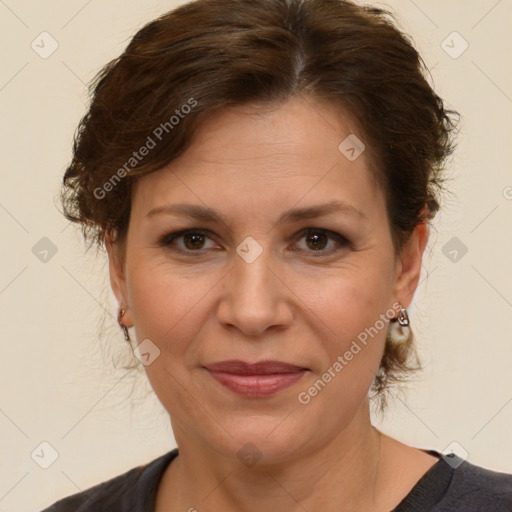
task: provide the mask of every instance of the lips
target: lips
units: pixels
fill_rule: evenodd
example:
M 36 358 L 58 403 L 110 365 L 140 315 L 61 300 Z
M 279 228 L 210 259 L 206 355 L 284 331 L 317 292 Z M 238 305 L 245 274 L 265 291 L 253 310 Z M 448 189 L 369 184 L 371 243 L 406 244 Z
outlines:
M 267 397 L 287 388 L 291 386 L 303 377 L 303 376 L 309 369 L 279 361 L 263 361 L 256 363 L 249 363 L 239 360 L 232 360 L 215 363 L 205 366 L 211 376 L 219 383 L 226 388 L 235 393 L 246 397 L 259 398 Z
M 262 375 L 281 374 L 298 372 L 306 369 L 306 368 L 289 364 L 279 361 L 268 360 L 255 363 L 249 363 L 239 360 L 230 360 L 211 364 L 206 366 L 205 367 L 212 372 L 219 372 L 237 375 Z

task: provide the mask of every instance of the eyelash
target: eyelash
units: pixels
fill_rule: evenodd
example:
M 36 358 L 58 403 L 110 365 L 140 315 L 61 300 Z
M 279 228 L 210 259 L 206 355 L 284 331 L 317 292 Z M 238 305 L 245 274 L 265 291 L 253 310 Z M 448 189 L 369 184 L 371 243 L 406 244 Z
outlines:
M 318 228 L 307 228 L 298 233 L 298 240 L 306 236 L 319 233 L 327 235 L 328 239 L 335 240 L 340 244 L 342 248 L 350 247 L 351 245 L 350 241 L 346 238 L 338 233 L 329 230 Z M 159 246 L 168 248 L 175 240 L 188 234 L 195 235 L 202 235 L 209 238 L 209 232 L 204 230 L 196 229 L 189 229 L 178 231 L 165 235 L 159 242 Z M 183 250 L 175 247 L 171 249 L 188 255 L 194 255 L 195 257 L 204 255 L 205 249 L 193 250 Z M 340 249 L 326 250 L 320 250 L 315 251 L 313 250 L 305 251 L 313 254 L 318 253 L 319 256 L 329 255 Z

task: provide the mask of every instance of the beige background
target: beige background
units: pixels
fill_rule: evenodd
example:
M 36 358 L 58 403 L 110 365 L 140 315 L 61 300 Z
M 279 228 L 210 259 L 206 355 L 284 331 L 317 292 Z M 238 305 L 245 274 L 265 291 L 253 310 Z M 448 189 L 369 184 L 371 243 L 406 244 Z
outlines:
M 138 27 L 180 2 L 129 0 L 56 0 L 48 2 L 0 0 L 4 52 L 0 81 L 2 148 L 0 219 L 3 244 L 0 283 L 2 342 L 0 365 L 0 511 L 33 511 L 153 459 L 175 446 L 166 413 L 153 394 L 144 399 L 145 378 L 132 381 L 122 369 L 114 369 L 110 354 L 123 349 L 123 337 L 114 319 L 116 308 L 109 286 L 104 254 L 85 253 L 80 234 L 56 209 L 60 179 L 69 160 L 73 133 L 87 103 L 86 84 L 106 61 L 118 56 Z M 512 340 L 510 334 L 512 327 L 512 176 L 510 162 L 512 103 L 512 74 L 510 64 L 512 5 L 511 0 L 439 0 L 431 1 L 391 0 L 374 4 L 388 6 L 396 12 L 402 27 L 413 37 L 431 71 L 437 92 L 464 116 L 459 146 L 450 167 L 452 196 L 447 199 L 433 231 L 412 315 L 425 367 L 422 379 L 396 398 L 384 421 L 374 420 L 386 432 L 414 446 L 445 451 L 453 441 L 453 451 L 475 463 L 501 471 L 512 472 Z M 46 440 L 58 453 L 58 458 L 45 470 L 30 455 Z M 52 47 L 45 30 L 58 42 L 58 49 L 44 60 L 30 46 L 45 38 L 46 52 Z M 44 262 L 36 244 L 46 236 L 58 251 Z M 447 242 L 466 245 L 467 253 L 452 262 Z M 96 338 L 100 329 L 108 336 L 102 345 Z M 470 46 L 457 58 L 452 58 L 465 42 Z M 108 317 L 104 327 L 99 323 L 104 313 Z

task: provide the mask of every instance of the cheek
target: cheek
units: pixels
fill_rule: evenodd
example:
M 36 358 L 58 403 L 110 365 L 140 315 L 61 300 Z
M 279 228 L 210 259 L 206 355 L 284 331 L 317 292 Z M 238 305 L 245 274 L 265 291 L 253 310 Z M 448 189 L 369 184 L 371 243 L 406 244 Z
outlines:
M 167 262 L 156 264 L 149 260 L 144 261 L 140 258 L 132 263 L 131 267 L 128 271 L 128 291 L 136 333 L 138 342 L 149 337 L 161 350 L 177 354 L 185 351 L 189 342 L 193 340 L 200 327 L 210 292 L 218 283 L 219 276 L 206 272 L 185 272 L 172 266 Z
M 325 392 L 324 398 L 336 400 L 336 396 L 343 396 L 345 400 L 355 403 L 364 396 L 370 386 L 383 354 L 389 318 L 389 303 L 392 291 L 391 280 L 382 278 L 390 270 L 374 260 L 372 266 L 360 267 L 348 270 L 324 280 L 319 293 L 309 295 L 308 299 L 310 311 L 311 327 L 321 347 L 321 364 L 317 371 L 323 382 L 328 382 L 329 391 Z M 302 293 L 306 296 L 307 291 L 305 286 Z
M 339 423 L 348 424 L 369 391 L 383 355 L 388 323 L 386 315 L 387 307 L 387 293 L 368 286 L 354 286 L 346 281 L 333 286 L 324 297 L 324 302 L 317 304 L 313 312 L 318 318 L 316 325 L 316 337 L 320 345 L 321 363 L 305 387 L 299 390 L 303 394 L 298 397 L 299 402 L 305 406 L 304 411 L 313 416 L 325 416 L 325 409 L 336 409 L 336 413 L 326 421 L 332 428 Z
M 296 282 L 297 286 L 293 291 L 302 298 L 309 310 L 309 314 L 322 330 L 339 340 L 343 340 L 343 344 L 355 337 L 361 332 L 374 325 L 381 315 L 386 313 L 392 296 L 392 282 L 384 276 L 390 275 L 390 270 L 377 262 L 373 261 L 366 264 L 341 270 L 314 282 L 303 277 Z M 382 329 L 381 321 L 377 328 Z
M 156 395 L 166 410 L 171 411 L 174 417 L 186 425 L 188 417 L 194 417 L 199 414 L 194 401 L 190 399 L 190 393 L 182 391 L 189 386 L 187 358 L 192 353 L 191 340 L 195 340 L 201 324 L 197 316 L 205 313 L 201 309 L 201 302 L 207 290 L 205 277 L 183 277 L 177 270 L 161 264 L 153 265 L 151 261 L 138 260 L 134 261 L 128 271 L 129 279 L 128 291 L 132 307 L 136 336 L 138 342 L 148 339 L 158 347 L 159 355 L 149 364 L 144 367 L 148 379 Z

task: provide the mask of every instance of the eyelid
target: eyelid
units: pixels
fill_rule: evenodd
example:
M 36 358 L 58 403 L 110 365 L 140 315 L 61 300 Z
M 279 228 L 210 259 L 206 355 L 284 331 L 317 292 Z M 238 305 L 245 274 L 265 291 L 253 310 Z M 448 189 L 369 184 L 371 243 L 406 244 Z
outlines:
M 327 256 L 337 252 L 343 248 L 353 248 L 353 244 L 348 238 L 341 234 L 331 230 L 323 228 L 309 227 L 301 230 L 293 236 L 290 240 L 299 240 L 308 235 L 318 232 L 324 234 L 327 238 L 338 242 L 339 247 L 328 250 L 301 250 L 294 249 L 294 251 L 300 251 L 308 253 L 314 257 Z M 182 237 L 187 234 L 194 234 L 203 235 L 209 239 L 214 240 L 213 234 L 210 230 L 201 228 L 185 228 L 187 229 L 177 230 L 166 234 L 158 240 L 158 247 L 167 248 L 171 246 L 173 241 Z M 191 255 L 193 254 L 199 256 L 206 253 L 207 249 L 190 250 L 182 249 L 175 246 L 172 250 L 184 254 Z
M 319 232 L 325 234 L 329 239 L 337 241 L 342 247 L 348 247 L 352 248 L 352 244 L 350 240 L 342 234 L 328 229 L 322 228 L 309 227 L 302 230 L 296 235 L 297 240 L 299 240 L 305 236 L 312 233 Z M 311 250 L 306 252 L 313 254 L 323 255 L 327 255 L 331 254 L 340 250 L 340 248 L 336 248 L 332 250 L 321 250 L 317 251 Z
M 212 232 L 206 229 L 198 228 L 189 228 L 175 231 L 166 234 L 158 240 L 158 245 L 165 247 L 171 245 L 172 241 L 181 237 L 187 234 L 194 234 L 203 235 L 213 240 Z M 198 253 L 202 251 L 201 250 L 195 251 L 185 251 L 189 253 L 194 252 Z

